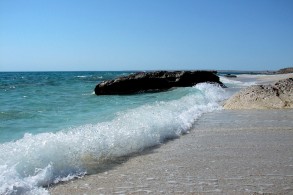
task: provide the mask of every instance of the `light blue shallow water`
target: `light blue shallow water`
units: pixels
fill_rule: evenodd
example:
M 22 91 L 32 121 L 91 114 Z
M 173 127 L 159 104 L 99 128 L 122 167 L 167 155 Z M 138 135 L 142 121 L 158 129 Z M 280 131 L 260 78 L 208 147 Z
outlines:
M 222 88 L 209 84 L 200 84 L 193 87 L 179 88 L 159 93 L 153 93 L 119 96 L 97 96 L 93 94 L 94 86 L 103 80 L 113 79 L 118 76 L 126 75 L 131 72 L 34 72 L 32 73 L 0 73 L 0 194 L 15 194 L 19 193 L 36 194 L 43 194 L 48 192 L 41 186 L 45 186 L 82 175 L 92 173 L 106 160 L 130 154 L 161 143 L 167 139 L 177 137 L 187 132 L 195 121 L 201 114 L 215 110 L 220 109 L 219 102 L 227 98 L 227 92 Z
M 0 118 L 1 122 L 0 131 L 0 142 L 10 141 L 20 139 L 26 133 L 30 133 L 34 134 L 44 132 L 55 132 L 62 129 L 72 127 L 89 123 L 93 123 L 113 117 L 113 113 L 119 110 L 122 110 L 139 102 L 138 98 L 110 96 L 106 97 L 102 96 L 98 97 L 93 94 L 93 90 L 96 84 L 105 79 L 111 79 L 118 76 L 130 74 L 126 72 L 35 72 L 31 73 L 0 73 Z

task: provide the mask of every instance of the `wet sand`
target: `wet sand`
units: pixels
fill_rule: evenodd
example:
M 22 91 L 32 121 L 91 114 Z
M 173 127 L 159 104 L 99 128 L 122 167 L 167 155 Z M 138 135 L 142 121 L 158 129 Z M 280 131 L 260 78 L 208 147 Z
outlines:
M 223 110 L 203 115 L 195 124 L 190 133 L 182 136 L 178 139 L 172 140 L 136 156 L 122 158 L 99 173 L 58 185 L 50 189 L 50 194 L 167 194 L 260 194 L 264 193 L 275 194 L 293 194 L 293 109 L 286 110 L 244 111 L 233 111 Z

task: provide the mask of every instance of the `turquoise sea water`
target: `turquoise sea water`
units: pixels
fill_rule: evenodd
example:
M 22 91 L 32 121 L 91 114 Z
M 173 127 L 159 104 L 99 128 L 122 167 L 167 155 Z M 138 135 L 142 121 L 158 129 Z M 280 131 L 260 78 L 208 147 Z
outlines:
M 124 106 L 116 102 L 117 97 L 98 97 L 93 94 L 93 90 L 96 84 L 103 80 L 108 79 L 127 74 L 127 72 L 26 72 L 24 73 L 0 73 L 0 103 L 0 117 L 1 121 L 0 134 L 0 142 L 10 141 L 20 139 L 26 133 L 30 133 L 34 134 L 44 132 L 55 132 L 59 130 L 75 126 L 99 121 L 111 116 L 112 108 L 118 110 Z M 125 104 L 129 103 L 126 99 Z
M 34 72 L 14 73 L 2 72 L 0 78 L 0 194 L 46 194 L 47 190 L 42 187 L 55 183 L 95 172 L 103 162 L 122 156 L 131 154 L 161 143 L 166 139 L 175 138 L 189 131 L 194 122 L 204 113 L 213 111 L 221 108 L 219 103 L 229 96 L 229 92 L 215 85 L 203 83 L 192 87 L 178 88 L 159 93 L 152 93 L 117 96 L 96 96 L 93 92 L 96 84 L 102 81 L 129 74 L 132 72 Z M 233 82 L 227 84 L 235 86 Z

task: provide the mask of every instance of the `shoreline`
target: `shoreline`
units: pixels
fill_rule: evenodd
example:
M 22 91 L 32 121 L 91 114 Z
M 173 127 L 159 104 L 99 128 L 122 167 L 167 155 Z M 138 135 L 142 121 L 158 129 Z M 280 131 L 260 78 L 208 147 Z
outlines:
M 107 166 L 103 167 L 99 173 L 95 174 L 49 187 L 50 194 L 177 194 L 240 194 L 263 193 L 284 194 L 293 193 L 293 142 L 293 109 L 280 109 L 276 110 L 222 110 L 205 114 L 196 121 L 189 134 L 182 136 L 178 139 L 171 140 L 142 152 L 131 156 L 121 157 Z M 292 77 L 293 73 L 281 75 L 241 75 L 235 79 L 240 81 L 255 80 L 257 84 L 269 84 L 284 78 Z
M 190 133 L 179 138 L 168 142 L 137 155 L 119 160 L 115 165 L 97 174 L 89 175 L 83 178 L 59 184 L 49 189 L 50 194 L 145 194 L 192 194 L 196 193 L 229 194 L 240 194 L 263 193 L 284 194 L 293 193 L 292 183 L 293 179 L 293 110 L 241 111 L 235 111 L 223 110 L 205 114 L 195 124 Z
M 255 81 L 257 86 L 258 85 L 262 84 L 263 85 L 269 84 L 273 84 L 273 83 L 283 79 L 292 78 L 293 78 L 293 73 L 287 73 L 285 74 L 277 74 L 267 75 L 263 74 L 257 75 L 248 75 L 250 74 L 237 75 L 237 77 L 235 78 L 228 78 L 232 80 L 242 81 L 246 82 L 247 81 Z

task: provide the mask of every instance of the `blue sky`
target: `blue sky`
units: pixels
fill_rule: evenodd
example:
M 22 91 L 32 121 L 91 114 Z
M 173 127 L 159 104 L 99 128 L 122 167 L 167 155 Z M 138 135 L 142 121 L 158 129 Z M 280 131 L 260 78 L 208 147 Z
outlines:
M 0 71 L 42 71 L 65 70 L 132 70 L 181 69 L 253 70 L 275 70 L 285 67 L 293 66 L 293 0 L 287 0 L 0 0 Z

